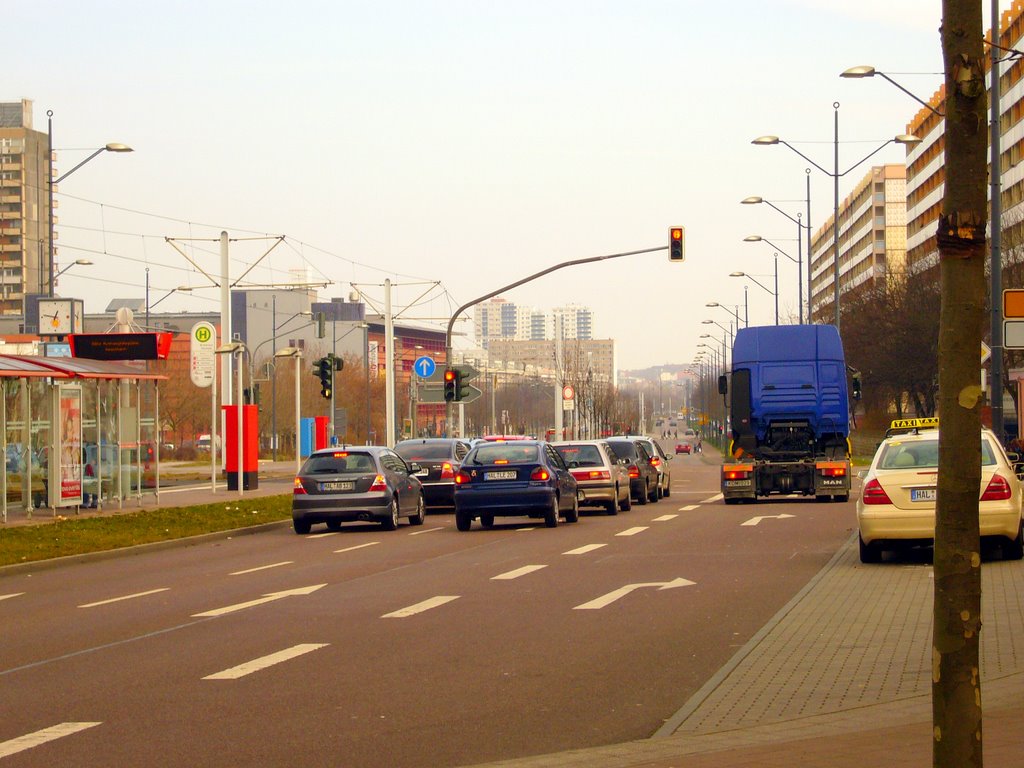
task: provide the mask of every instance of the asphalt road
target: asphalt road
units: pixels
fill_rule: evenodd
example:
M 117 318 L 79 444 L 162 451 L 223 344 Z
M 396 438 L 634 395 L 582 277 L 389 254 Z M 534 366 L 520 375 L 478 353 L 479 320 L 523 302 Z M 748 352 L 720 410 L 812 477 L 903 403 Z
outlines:
M 613 516 L 585 511 L 579 523 L 546 530 L 538 521 L 500 518 L 494 529 L 457 533 L 451 514 L 430 515 L 425 525 L 387 533 L 374 526 L 349 524 L 339 533 L 297 537 L 288 529 L 0 578 L 0 766 L 235 765 L 455 766 L 649 737 L 829 560 L 854 525 L 853 505 L 794 500 L 727 507 L 718 496 L 717 456 L 674 456 L 672 496 Z

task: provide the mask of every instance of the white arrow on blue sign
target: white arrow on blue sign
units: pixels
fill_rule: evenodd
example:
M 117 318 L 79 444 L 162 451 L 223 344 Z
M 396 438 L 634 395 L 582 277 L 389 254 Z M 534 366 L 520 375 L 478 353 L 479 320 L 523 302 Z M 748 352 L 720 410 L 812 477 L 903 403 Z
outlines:
M 430 356 L 420 356 L 415 360 L 414 365 L 415 372 L 422 378 L 427 378 L 433 375 L 436 370 L 436 363 Z

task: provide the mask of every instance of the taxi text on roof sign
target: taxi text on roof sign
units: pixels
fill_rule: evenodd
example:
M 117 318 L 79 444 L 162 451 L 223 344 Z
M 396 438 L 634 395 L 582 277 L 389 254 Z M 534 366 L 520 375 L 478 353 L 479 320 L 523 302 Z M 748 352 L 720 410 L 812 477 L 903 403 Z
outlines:
M 939 424 L 939 417 L 922 417 L 924 418 L 901 419 L 891 421 L 890 429 L 938 428 Z

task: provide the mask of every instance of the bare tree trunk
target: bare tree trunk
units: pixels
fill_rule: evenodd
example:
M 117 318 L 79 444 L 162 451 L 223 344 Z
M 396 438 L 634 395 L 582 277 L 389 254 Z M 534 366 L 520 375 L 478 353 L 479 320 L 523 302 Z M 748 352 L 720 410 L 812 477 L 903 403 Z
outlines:
M 982 767 L 982 715 L 978 636 L 981 628 L 981 571 L 979 525 L 981 394 L 978 359 L 985 308 L 986 154 L 987 144 L 986 99 L 981 0 L 943 0 L 942 44 L 945 66 L 945 189 L 937 233 L 941 278 L 941 314 L 939 330 L 939 411 L 941 420 L 936 531 L 934 553 L 933 723 L 933 765 L 937 768 Z

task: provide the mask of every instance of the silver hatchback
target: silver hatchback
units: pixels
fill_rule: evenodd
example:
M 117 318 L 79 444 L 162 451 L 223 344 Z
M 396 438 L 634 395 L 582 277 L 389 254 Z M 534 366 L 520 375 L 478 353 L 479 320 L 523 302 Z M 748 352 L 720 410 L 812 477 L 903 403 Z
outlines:
M 603 506 L 609 514 L 614 515 L 620 510 L 625 511 L 631 509 L 630 480 L 625 461 L 619 459 L 605 440 L 589 441 L 567 441 L 551 443 L 553 447 L 565 461 L 577 483 L 581 506 Z

